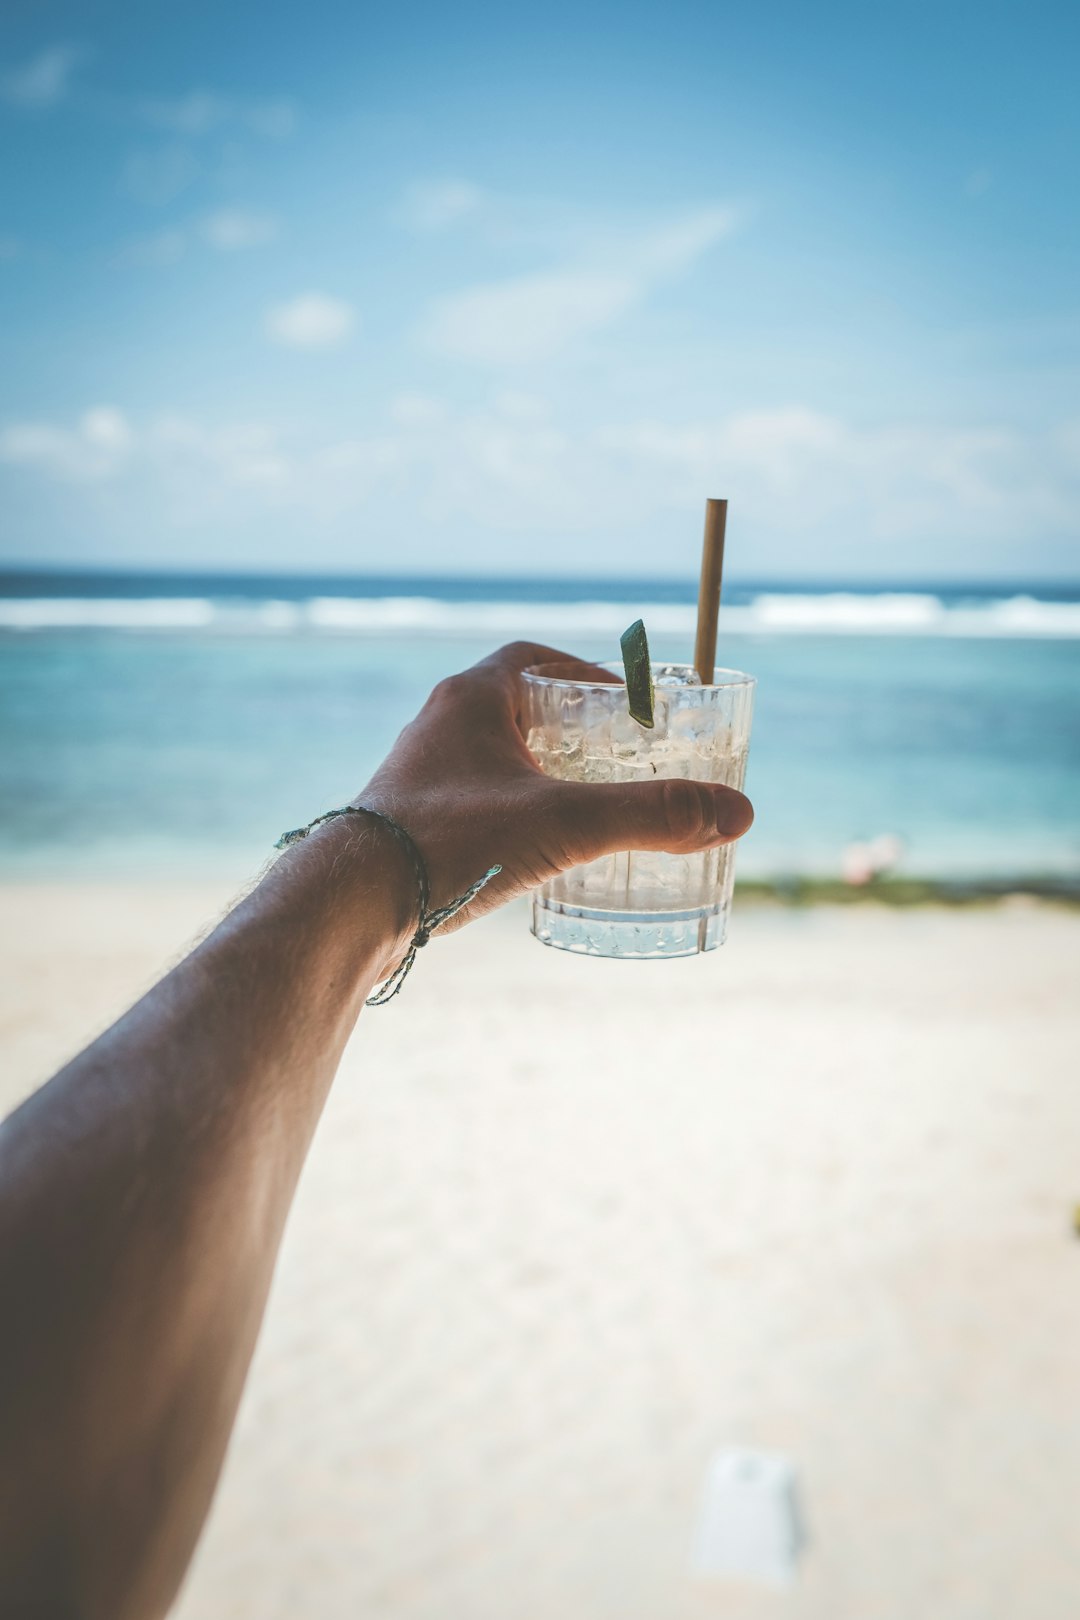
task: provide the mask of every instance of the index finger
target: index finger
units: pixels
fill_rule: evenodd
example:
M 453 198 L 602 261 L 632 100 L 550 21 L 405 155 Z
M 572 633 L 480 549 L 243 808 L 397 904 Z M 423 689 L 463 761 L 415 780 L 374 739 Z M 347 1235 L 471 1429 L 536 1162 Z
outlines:
M 517 641 L 498 649 L 472 667 L 475 672 L 489 671 L 509 681 L 515 681 L 520 674 L 534 667 L 549 678 L 594 682 L 602 684 L 618 684 L 621 678 L 600 665 L 555 648 L 527 641 Z

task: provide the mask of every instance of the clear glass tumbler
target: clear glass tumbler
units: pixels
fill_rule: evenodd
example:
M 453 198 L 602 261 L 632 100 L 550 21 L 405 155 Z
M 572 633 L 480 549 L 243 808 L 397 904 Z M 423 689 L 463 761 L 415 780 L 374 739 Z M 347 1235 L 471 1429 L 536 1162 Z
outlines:
M 734 670 L 718 670 L 713 684 L 703 687 L 691 665 L 654 664 L 655 727 L 647 730 L 630 717 L 620 663 L 598 666 L 620 677 L 616 683 L 589 682 L 566 674 L 566 665 L 541 665 L 524 672 L 524 719 L 528 746 L 545 774 L 565 780 L 604 783 L 686 778 L 743 788 L 748 751 L 755 679 Z M 734 845 L 689 855 L 632 851 L 603 856 L 546 882 L 532 897 L 532 933 L 545 944 L 586 955 L 642 959 L 685 956 L 714 949 L 724 942 L 734 877 Z

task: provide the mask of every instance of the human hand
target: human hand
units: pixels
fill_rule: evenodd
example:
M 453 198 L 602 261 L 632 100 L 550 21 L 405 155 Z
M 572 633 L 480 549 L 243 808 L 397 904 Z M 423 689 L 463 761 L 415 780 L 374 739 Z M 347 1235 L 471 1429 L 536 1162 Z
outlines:
M 749 800 L 734 788 L 687 780 L 600 784 L 566 782 L 543 775 L 527 748 L 521 722 L 521 671 L 536 664 L 557 662 L 592 679 L 614 679 L 592 665 L 541 645 L 517 641 L 437 686 L 415 720 L 401 734 L 387 759 L 354 803 L 388 813 L 408 831 L 422 853 L 429 872 L 434 906 L 446 904 L 497 862 L 503 870 L 447 927 L 456 927 L 576 865 L 615 851 L 633 849 L 688 853 L 727 844 L 745 833 L 754 818 Z

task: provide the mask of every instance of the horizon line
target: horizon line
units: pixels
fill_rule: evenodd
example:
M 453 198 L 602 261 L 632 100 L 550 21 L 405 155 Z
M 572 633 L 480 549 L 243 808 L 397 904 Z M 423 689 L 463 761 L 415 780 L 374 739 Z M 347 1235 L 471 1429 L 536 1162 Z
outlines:
M 366 571 L 329 567 L 230 567 L 170 564 L 153 567 L 114 563 L 0 561 L 0 581 L 60 578 L 89 580 L 125 579 L 174 581 L 196 578 L 226 582 L 273 580 L 293 581 L 316 580 L 358 583 L 484 583 L 626 585 L 656 584 L 666 586 L 697 583 L 697 571 L 673 574 L 560 572 L 490 572 L 468 569 L 451 572 L 415 569 Z M 1034 587 L 1080 593 L 1080 575 L 1072 577 L 1050 574 L 921 575 L 816 573 L 811 575 L 771 572 L 756 574 L 732 570 L 724 583 L 741 587 L 779 585 L 789 588 L 800 585 L 815 589 L 829 586 L 885 590 Z

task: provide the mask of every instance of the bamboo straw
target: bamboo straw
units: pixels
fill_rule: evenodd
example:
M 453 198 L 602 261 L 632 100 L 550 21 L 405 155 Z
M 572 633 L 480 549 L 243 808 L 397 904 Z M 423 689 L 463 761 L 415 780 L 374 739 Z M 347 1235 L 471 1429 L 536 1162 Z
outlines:
M 699 593 L 694 665 L 703 684 L 712 685 L 715 669 L 718 613 L 720 601 L 724 546 L 728 503 L 726 499 L 707 499 Z

